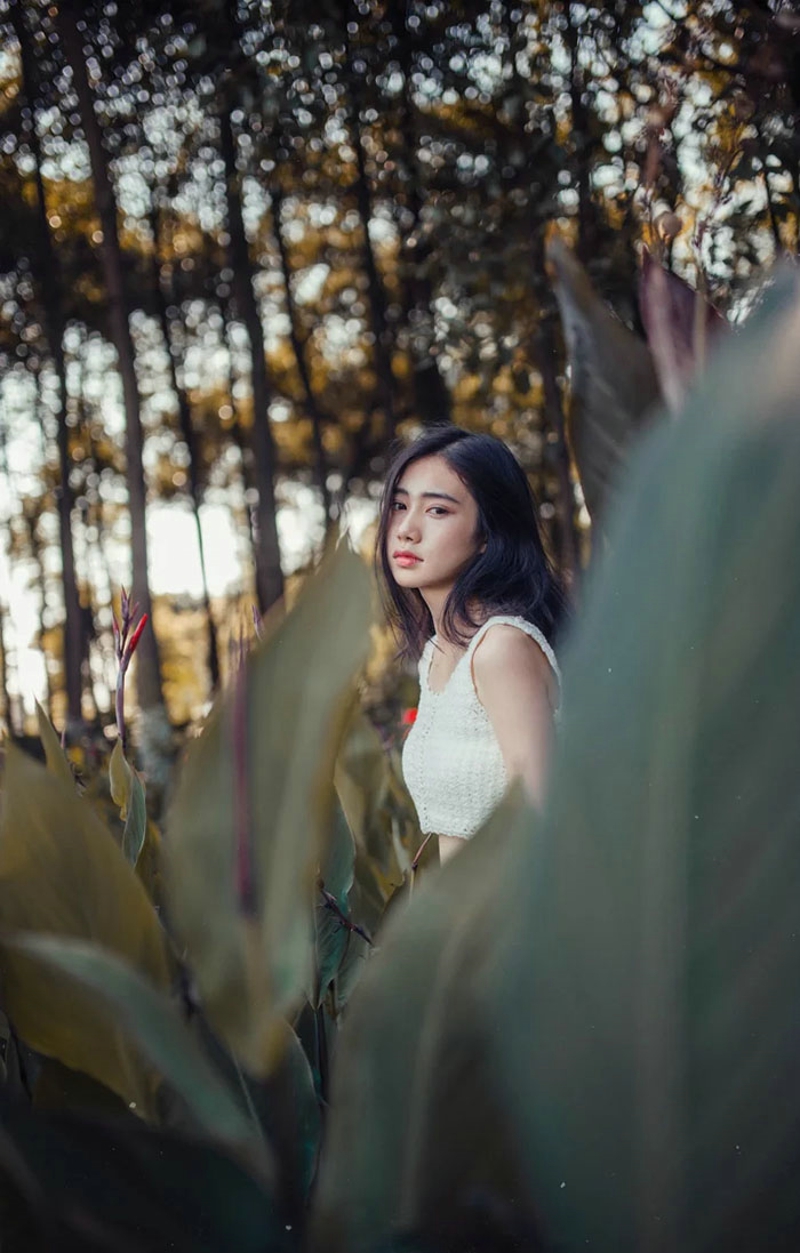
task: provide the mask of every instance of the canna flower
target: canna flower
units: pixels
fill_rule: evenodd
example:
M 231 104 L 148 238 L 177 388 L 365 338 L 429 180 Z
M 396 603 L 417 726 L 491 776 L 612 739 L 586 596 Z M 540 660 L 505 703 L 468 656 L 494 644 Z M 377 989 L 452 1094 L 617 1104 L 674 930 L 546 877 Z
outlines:
M 112 628 L 118 667 L 115 708 L 118 733 L 124 754 L 126 747 L 126 731 L 124 713 L 124 685 L 126 672 L 148 620 L 148 613 L 143 614 L 138 623 L 134 626 L 139 607 L 139 603 L 131 604 L 131 599 L 123 588 L 121 592 L 121 622 L 118 623 L 112 612 Z

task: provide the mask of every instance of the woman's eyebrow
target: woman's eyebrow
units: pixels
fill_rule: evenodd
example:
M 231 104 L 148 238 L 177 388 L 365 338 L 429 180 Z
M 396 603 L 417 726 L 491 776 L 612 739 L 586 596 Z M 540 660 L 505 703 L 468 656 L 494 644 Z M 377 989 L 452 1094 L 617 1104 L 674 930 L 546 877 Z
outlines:
M 445 493 L 428 491 L 420 494 L 423 499 L 443 499 L 455 504 L 463 503 L 452 496 Z M 409 495 L 407 489 L 400 487 L 396 487 L 394 495 Z

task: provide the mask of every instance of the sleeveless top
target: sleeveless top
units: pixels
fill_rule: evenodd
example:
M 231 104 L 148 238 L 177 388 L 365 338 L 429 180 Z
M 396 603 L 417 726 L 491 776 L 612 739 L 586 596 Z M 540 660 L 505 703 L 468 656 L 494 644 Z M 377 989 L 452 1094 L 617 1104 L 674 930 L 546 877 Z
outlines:
M 477 697 L 470 663 L 476 647 L 491 626 L 505 623 L 519 628 L 538 643 L 556 677 L 560 691 L 561 676 L 553 651 L 540 629 L 519 616 L 497 615 L 489 618 L 476 632 L 441 692 L 431 690 L 428 679 L 437 636 L 428 639 L 419 662 L 420 697 L 416 719 L 405 740 L 402 753 L 402 766 L 405 782 L 416 808 L 422 833 L 432 833 L 470 838 L 480 828 L 504 795 L 508 782 L 502 755 L 488 715 Z

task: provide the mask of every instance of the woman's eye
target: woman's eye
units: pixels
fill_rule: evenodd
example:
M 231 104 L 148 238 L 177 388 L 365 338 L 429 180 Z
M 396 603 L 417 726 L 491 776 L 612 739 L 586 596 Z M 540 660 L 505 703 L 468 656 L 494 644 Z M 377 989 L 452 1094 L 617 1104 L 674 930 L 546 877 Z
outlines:
M 392 511 L 398 511 L 406 506 L 402 503 L 404 502 L 396 501 L 392 503 Z
M 435 506 L 429 511 L 438 516 L 448 516 L 449 511 L 441 507 Z

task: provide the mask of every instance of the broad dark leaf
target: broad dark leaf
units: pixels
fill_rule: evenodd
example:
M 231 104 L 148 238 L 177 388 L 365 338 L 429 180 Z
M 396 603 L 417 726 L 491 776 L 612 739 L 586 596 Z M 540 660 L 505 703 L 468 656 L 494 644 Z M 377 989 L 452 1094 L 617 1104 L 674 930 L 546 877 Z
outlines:
M 662 393 L 669 408 L 674 412 L 679 411 L 685 399 L 688 388 L 695 374 L 705 366 L 709 354 L 728 327 L 727 322 L 702 296 L 677 275 L 666 269 L 645 250 L 642 255 L 640 278 L 640 308 Z
M 14 748 L 7 749 L 0 848 L 0 914 L 4 932 L 40 932 L 54 938 L 95 942 L 125 960 L 155 987 L 166 990 L 170 981 L 161 927 L 141 883 L 92 807 L 77 796 L 73 785 Z M 30 1047 L 104 1083 L 146 1117 L 156 1117 L 157 1076 L 119 1030 L 116 1016 L 104 1009 L 94 997 L 57 972 L 6 946 L 0 946 L 3 1004 L 18 1034 Z
M 660 430 L 637 464 L 612 536 L 611 557 L 587 591 L 584 616 L 565 670 L 567 715 L 540 840 L 517 839 L 507 881 L 498 896 L 497 978 L 487 990 L 482 1012 L 496 1025 L 491 1050 L 549 1243 L 564 1250 L 680 1250 L 695 1253 L 795 1250 L 800 1240 L 800 1196 L 796 1185 L 800 1115 L 800 780 L 796 759 L 800 735 L 800 492 L 800 292 L 795 278 L 784 279 L 753 323 L 718 355 L 678 422 Z
M 122 960 L 96 945 L 32 934 L 15 936 L 5 941 L 6 947 L 28 955 L 36 963 L 59 970 L 77 990 L 89 989 L 98 1001 L 110 1009 L 120 1030 L 182 1097 L 197 1123 L 210 1138 L 218 1138 L 248 1150 L 255 1160 L 264 1155 L 258 1129 L 248 1117 L 239 1098 L 234 1096 L 206 1059 L 172 1003 Z
M 140 1125 L 93 1121 L 65 1115 L 48 1117 L 19 1104 L 2 1108 L 2 1133 L 9 1137 L 32 1182 L 30 1202 L 45 1207 L 47 1221 L 58 1242 L 42 1245 L 42 1253 L 65 1249 L 72 1253 L 226 1253 L 286 1253 L 298 1245 L 261 1186 L 224 1152 L 209 1145 L 150 1130 Z M 29 1248 L 9 1246 L 9 1253 L 39 1253 Z
M 327 849 L 320 870 L 320 882 L 314 914 L 315 928 L 315 965 L 314 976 L 308 997 L 315 1009 L 319 1006 L 337 972 L 348 945 L 349 933 L 340 914 L 349 919 L 349 894 L 354 881 L 355 845 L 349 827 L 337 801 Z M 324 893 L 332 897 L 332 902 Z
M 562 239 L 555 237 L 549 242 L 547 254 L 560 311 L 570 368 L 569 434 L 587 507 L 594 523 L 604 529 L 608 507 L 622 481 L 635 441 L 659 402 L 660 393 L 651 355 L 646 343 L 625 326 L 595 292 L 586 271 Z
M 477 1014 L 472 985 L 478 973 L 491 978 L 491 950 L 498 921 L 494 896 L 508 852 L 510 828 L 522 819 L 511 799 L 453 861 L 420 885 L 410 904 L 399 908 L 382 934 L 380 949 L 365 971 L 345 1018 L 337 1057 L 330 1123 L 313 1227 L 321 1250 L 365 1250 L 386 1245 L 415 1247 L 420 1233 L 440 1248 L 535 1248 L 535 1217 L 526 1197 L 486 1048 L 487 1023 Z M 474 1243 L 481 1224 L 487 1231 L 485 1244 Z
M 222 700 L 188 757 L 169 825 L 170 913 L 189 950 L 190 959 L 211 1024 L 253 1074 L 265 1074 L 278 1059 L 282 1039 L 281 1015 L 289 1012 L 311 983 L 313 964 L 313 914 L 317 880 L 333 813 L 333 766 L 354 676 L 368 651 L 370 610 L 369 583 L 365 563 L 342 548 L 312 576 L 294 608 L 255 652 L 232 694 Z

